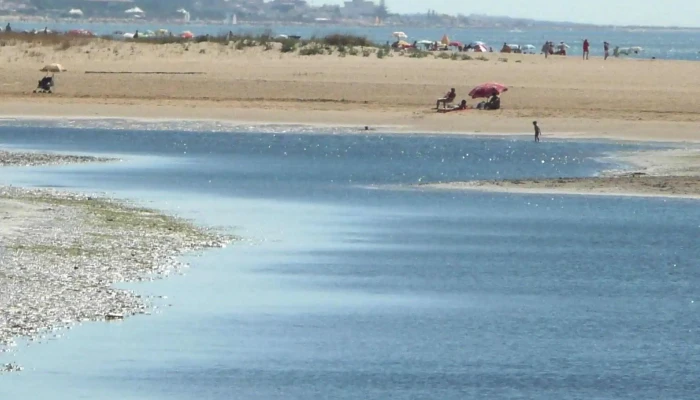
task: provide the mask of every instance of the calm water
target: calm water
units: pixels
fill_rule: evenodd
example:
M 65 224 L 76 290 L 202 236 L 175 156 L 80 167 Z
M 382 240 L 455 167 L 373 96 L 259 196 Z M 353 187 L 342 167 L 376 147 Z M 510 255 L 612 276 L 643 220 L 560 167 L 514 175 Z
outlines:
M 696 399 L 700 391 L 696 378 L 700 372 L 698 237 L 700 230 L 700 211 L 693 201 L 472 193 L 389 189 L 418 182 L 474 178 L 589 175 L 606 166 L 595 160 L 604 153 L 634 148 L 628 145 L 588 142 L 545 142 L 538 145 L 524 139 L 332 134 L 206 133 L 0 126 L 0 145 L 121 156 L 126 160 L 116 165 L 2 169 L 0 184 L 51 185 L 80 190 L 104 190 L 189 217 L 202 224 L 222 227 L 246 238 L 239 244 L 186 259 L 192 266 L 184 276 L 132 287 L 144 294 L 163 295 L 156 315 L 135 317 L 120 323 L 90 323 L 61 333 L 64 337 L 25 347 L 0 359 L 20 361 L 28 370 L 0 377 L 0 398 L 109 399 L 429 399 Z
M 569 43 L 571 54 L 578 55 L 582 52 L 582 40 L 587 37 L 591 43 L 591 55 L 603 56 L 603 41 L 608 41 L 613 46 L 625 47 L 638 46 L 644 47 L 644 52 L 638 58 L 647 58 L 694 60 L 700 59 L 700 31 L 631 31 L 623 29 L 577 30 L 561 30 L 526 29 L 522 32 L 511 32 L 506 29 L 474 29 L 395 27 L 339 27 L 335 25 L 303 26 L 289 26 L 272 24 L 265 26 L 230 25 L 166 24 L 110 24 L 82 22 L 78 21 L 74 23 L 48 23 L 48 29 L 63 31 L 79 28 L 90 30 L 97 34 L 109 35 L 116 31 L 129 32 L 160 29 L 164 28 L 176 33 L 189 30 L 198 35 L 210 34 L 215 35 L 227 32 L 260 34 L 266 31 L 271 31 L 277 34 L 298 35 L 307 38 L 341 32 L 364 36 L 379 43 L 392 39 L 391 32 L 404 31 L 409 37 L 408 41 L 429 40 L 439 41 L 445 33 L 452 39 L 464 42 L 483 41 L 497 50 L 504 42 L 523 45 L 532 44 L 539 50 L 545 41 L 564 42 Z M 19 23 L 13 24 L 15 30 L 43 30 L 47 23 Z

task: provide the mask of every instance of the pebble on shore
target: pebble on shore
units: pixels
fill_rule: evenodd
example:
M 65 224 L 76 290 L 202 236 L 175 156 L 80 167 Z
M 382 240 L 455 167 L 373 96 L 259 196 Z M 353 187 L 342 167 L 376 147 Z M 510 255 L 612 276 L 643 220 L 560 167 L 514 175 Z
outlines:
M 101 197 L 44 189 L 27 189 L 12 187 L 0 187 L 0 199 L 30 206 L 33 211 L 30 221 L 19 228 L 0 236 L 0 360 L 14 344 L 14 339 L 22 337 L 32 340 L 57 329 L 68 328 L 76 322 L 121 319 L 139 313 L 148 313 L 150 308 L 139 295 L 127 290 L 115 289 L 112 285 L 118 282 L 150 280 L 177 270 L 182 266 L 176 257 L 181 254 L 207 248 L 222 247 L 235 238 L 195 226 L 190 222 L 154 211 Z M 111 160 L 93 157 L 48 155 L 35 153 L 10 153 L 0 150 L 0 165 L 47 165 L 80 162 L 98 162 Z M 0 364 L 0 371 L 8 372 L 22 370 L 17 364 Z
M 59 165 L 80 163 L 117 161 L 116 159 L 103 157 L 83 156 L 56 154 L 25 152 L 12 152 L 0 150 L 0 166 L 31 166 L 54 165 Z

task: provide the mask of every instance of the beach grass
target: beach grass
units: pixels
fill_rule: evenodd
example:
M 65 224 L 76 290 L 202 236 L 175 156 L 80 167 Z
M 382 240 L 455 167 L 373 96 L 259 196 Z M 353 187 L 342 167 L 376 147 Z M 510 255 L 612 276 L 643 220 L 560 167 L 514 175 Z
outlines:
M 384 50 L 381 57 L 390 54 L 390 47 L 373 42 L 364 36 L 339 33 L 305 39 L 275 37 L 270 31 L 257 35 L 247 34 L 237 34 L 203 35 L 190 38 L 169 35 L 132 38 L 125 38 L 114 36 L 89 37 L 58 33 L 51 33 L 45 34 L 40 32 L 35 34 L 23 33 L 0 33 L 0 47 L 7 46 L 13 46 L 24 43 L 34 47 L 52 47 L 57 51 L 64 51 L 77 47 L 82 47 L 92 43 L 122 42 L 161 45 L 200 43 L 217 43 L 227 46 L 232 46 L 239 51 L 247 48 L 262 47 L 267 51 L 277 48 L 281 53 L 291 53 L 296 52 L 303 56 L 332 54 L 336 51 L 342 55 L 357 55 L 362 54 L 365 58 L 376 53 L 380 48 Z
M 270 30 L 260 34 L 235 34 L 231 32 L 217 35 L 202 35 L 191 38 L 184 38 L 178 35 L 142 36 L 135 38 L 127 38 L 116 36 L 89 37 L 56 33 L 43 34 L 13 33 L 0 33 L 0 46 L 14 46 L 24 43 L 33 48 L 50 46 L 57 52 L 65 51 L 75 48 L 79 49 L 90 44 L 105 46 L 111 43 L 149 44 L 155 46 L 181 44 L 186 52 L 191 44 L 212 43 L 242 51 L 260 47 L 265 51 L 278 51 L 282 53 L 297 54 L 304 57 L 336 54 L 340 57 L 355 56 L 369 57 L 373 55 L 380 59 L 397 55 L 412 58 L 424 58 L 432 55 L 434 59 L 457 60 L 488 60 L 481 57 L 472 58 L 471 56 L 446 51 L 432 52 L 417 49 L 397 50 L 386 44 L 380 44 L 360 35 L 338 33 L 321 36 L 313 36 L 307 39 L 274 36 Z M 26 50 L 27 57 L 43 58 L 45 54 L 35 50 Z M 200 49 L 202 55 L 208 50 Z

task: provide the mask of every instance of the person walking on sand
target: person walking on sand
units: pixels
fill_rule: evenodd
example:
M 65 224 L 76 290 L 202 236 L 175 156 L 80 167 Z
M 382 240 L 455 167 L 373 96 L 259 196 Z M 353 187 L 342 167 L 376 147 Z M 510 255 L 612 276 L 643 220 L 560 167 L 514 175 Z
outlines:
M 535 142 L 540 142 L 541 131 L 538 125 L 537 126 L 537 121 L 533 121 L 534 130 L 535 136 Z
M 606 41 L 604 41 L 604 61 L 605 59 L 606 61 L 609 56 L 609 48 L 610 46 L 608 42 Z
M 588 60 L 589 58 L 589 43 L 587 39 L 584 39 L 583 46 L 583 58 L 584 60 Z

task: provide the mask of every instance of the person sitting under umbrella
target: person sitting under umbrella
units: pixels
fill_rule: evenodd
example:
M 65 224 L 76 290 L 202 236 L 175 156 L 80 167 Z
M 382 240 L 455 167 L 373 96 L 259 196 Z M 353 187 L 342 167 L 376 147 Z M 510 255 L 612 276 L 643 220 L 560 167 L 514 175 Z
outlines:
M 443 104 L 443 108 L 447 108 L 447 104 L 453 102 L 456 97 L 456 93 L 455 88 L 450 88 L 452 89 L 448 92 L 447 92 L 445 96 L 437 100 L 436 107 L 437 110 L 438 108 L 439 110 L 441 102 Z
M 484 108 L 487 110 L 496 110 L 500 109 L 500 100 L 499 93 L 498 91 L 494 89 L 492 93 L 492 95 L 486 103 Z
M 498 90 L 493 89 L 491 97 L 485 102 L 482 102 L 477 105 L 477 109 L 484 110 L 496 110 L 500 109 L 500 99 Z

